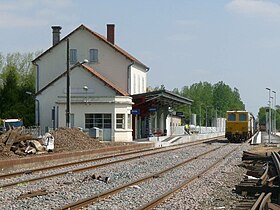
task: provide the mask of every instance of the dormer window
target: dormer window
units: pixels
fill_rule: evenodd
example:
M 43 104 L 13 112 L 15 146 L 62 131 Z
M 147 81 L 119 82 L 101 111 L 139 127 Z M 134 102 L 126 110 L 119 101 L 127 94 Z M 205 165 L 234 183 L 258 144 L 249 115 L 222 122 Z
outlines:
M 92 63 L 97 63 L 98 61 L 98 49 L 90 49 L 89 52 L 89 62 Z
M 70 60 L 70 64 L 73 64 L 77 63 L 77 49 L 70 49 L 70 54 L 69 52 L 70 56 L 69 54 L 70 58 L 69 57 Z

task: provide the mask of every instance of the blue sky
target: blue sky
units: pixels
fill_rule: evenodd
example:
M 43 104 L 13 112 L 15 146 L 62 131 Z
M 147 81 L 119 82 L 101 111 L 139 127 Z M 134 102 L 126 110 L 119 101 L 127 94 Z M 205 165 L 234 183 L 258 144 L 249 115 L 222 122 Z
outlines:
M 52 36 L 51 25 L 62 25 L 61 37 L 63 37 L 82 24 L 101 34 L 106 36 L 106 23 L 115 23 L 116 44 L 124 49 L 151 68 L 148 74 L 148 85 L 153 87 L 163 85 L 169 90 L 185 87 L 201 81 L 206 81 L 214 84 L 222 80 L 232 88 L 236 87 L 239 91 L 247 110 L 257 114 L 259 107 L 268 105 L 268 93 L 266 86 L 276 91 L 280 98 L 280 88 L 278 82 L 280 78 L 280 0 L 143 0 L 139 1 L 133 0 L 109 0 L 105 1 L 93 0 L 0 0 L 0 31 L 1 43 L 0 52 L 4 54 L 11 52 L 34 52 L 38 50 L 44 50 L 50 47 L 52 43 Z

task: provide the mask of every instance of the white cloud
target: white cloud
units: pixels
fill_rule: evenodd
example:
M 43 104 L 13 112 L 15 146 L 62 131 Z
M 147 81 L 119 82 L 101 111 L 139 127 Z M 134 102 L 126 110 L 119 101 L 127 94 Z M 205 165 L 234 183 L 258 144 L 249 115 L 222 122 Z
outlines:
M 36 27 L 40 26 L 44 27 L 48 25 L 52 25 L 54 23 L 65 21 L 71 22 L 75 16 L 70 9 L 74 8 L 72 1 L 60 0 L 61 1 L 46 0 L 42 1 L 36 0 L 30 0 L 20 1 L 22 0 L 6 1 L 1 2 L 0 11 L 0 28 L 25 27 Z M 63 13 L 60 11 L 65 11 L 66 9 L 70 13 Z
M 31 27 L 44 25 L 45 26 L 48 22 L 47 20 L 39 19 L 34 19 L 30 17 L 19 16 L 11 13 L 1 13 L 0 16 L 0 27 Z
M 280 20 L 280 5 L 271 1 L 263 0 L 232 0 L 231 2 L 226 5 L 226 9 L 231 12 L 240 14 L 252 17 L 257 17 L 266 18 L 274 20 Z

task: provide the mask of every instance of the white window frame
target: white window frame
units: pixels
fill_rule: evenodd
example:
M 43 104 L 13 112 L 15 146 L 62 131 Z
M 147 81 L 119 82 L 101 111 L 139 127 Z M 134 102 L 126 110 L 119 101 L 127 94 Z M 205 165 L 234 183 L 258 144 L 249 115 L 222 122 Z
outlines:
M 77 63 L 77 49 L 70 49 L 69 54 L 69 60 L 70 64 L 74 64 Z
M 142 78 L 142 91 L 144 94 L 145 90 L 145 80 L 143 76 Z
M 138 75 L 137 78 L 137 82 L 138 90 L 137 94 L 141 93 L 141 86 L 140 75 Z
M 98 63 L 98 49 L 90 49 L 89 52 L 89 62 L 92 63 Z
M 73 128 L 75 124 L 75 120 L 74 113 L 70 113 L 70 127 Z
M 133 74 L 133 86 L 134 90 L 133 91 L 135 95 L 137 93 L 136 86 L 136 74 Z
M 132 129 L 132 116 L 133 115 L 129 114 L 127 116 L 127 129 Z
M 110 113 L 85 113 L 85 128 L 88 129 L 93 127 L 97 127 L 101 129 L 112 129 L 112 114 Z
M 119 114 L 116 114 L 116 129 L 125 129 L 125 114 L 121 113 L 117 113 Z

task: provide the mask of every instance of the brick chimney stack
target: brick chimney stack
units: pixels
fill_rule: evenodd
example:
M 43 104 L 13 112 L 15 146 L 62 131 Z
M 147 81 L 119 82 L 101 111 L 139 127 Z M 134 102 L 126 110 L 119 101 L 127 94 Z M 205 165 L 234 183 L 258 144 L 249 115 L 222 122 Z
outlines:
M 60 40 L 60 31 L 62 27 L 60 26 L 53 26 L 51 27 L 53 30 L 52 34 L 53 32 L 53 46 L 59 42 Z
M 107 24 L 107 41 L 108 41 L 114 45 L 115 43 L 115 25 L 113 24 Z

